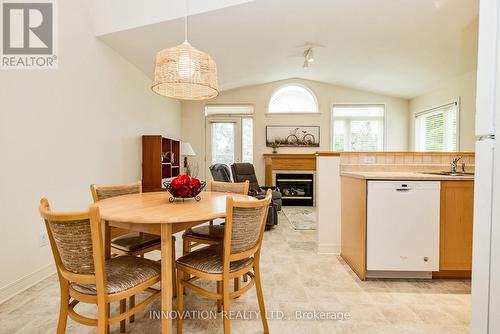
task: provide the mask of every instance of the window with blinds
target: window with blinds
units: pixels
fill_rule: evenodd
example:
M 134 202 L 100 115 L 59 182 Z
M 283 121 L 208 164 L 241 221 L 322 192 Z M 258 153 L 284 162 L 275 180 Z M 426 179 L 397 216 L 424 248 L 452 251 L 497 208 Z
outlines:
M 458 103 L 452 103 L 434 108 L 415 115 L 415 147 L 417 151 L 442 152 L 452 152 L 458 150 L 457 128 L 458 108 Z
M 384 147 L 384 119 L 385 109 L 383 105 L 337 105 L 333 107 L 332 116 L 332 141 L 331 146 L 334 151 L 358 151 L 362 152 L 379 151 L 383 151 Z

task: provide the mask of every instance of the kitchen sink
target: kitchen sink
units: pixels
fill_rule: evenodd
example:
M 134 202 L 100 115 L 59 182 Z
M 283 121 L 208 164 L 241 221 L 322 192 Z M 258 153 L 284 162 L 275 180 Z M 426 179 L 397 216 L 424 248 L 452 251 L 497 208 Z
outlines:
M 421 174 L 437 175 L 450 176 L 472 176 L 475 174 L 471 172 L 461 172 L 443 171 L 439 171 L 437 172 L 418 172 Z

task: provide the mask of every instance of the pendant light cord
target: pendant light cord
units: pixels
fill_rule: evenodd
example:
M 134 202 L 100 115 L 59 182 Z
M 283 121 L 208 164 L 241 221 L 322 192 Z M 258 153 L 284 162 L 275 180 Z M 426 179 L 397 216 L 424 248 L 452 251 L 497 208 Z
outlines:
M 185 38 L 185 43 L 188 43 L 188 0 L 185 0 L 185 18 L 184 22 Z

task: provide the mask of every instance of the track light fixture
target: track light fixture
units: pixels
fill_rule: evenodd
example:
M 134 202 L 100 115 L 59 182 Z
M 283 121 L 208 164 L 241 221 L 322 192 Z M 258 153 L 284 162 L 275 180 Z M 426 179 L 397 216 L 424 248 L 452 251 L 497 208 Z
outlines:
M 303 66 L 304 68 L 308 68 L 310 63 L 313 63 L 314 61 L 313 49 L 311 46 L 304 51 L 304 58 L 305 58 Z

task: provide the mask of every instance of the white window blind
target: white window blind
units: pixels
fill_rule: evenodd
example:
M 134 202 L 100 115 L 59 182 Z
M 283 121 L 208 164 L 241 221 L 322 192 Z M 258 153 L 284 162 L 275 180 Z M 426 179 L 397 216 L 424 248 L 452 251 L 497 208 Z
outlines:
M 336 151 L 361 151 L 365 152 L 374 151 L 383 151 L 384 147 L 384 119 L 385 109 L 383 105 L 338 105 L 333 107 L 332 116 L 333 124 L 332 128 L 333 130 L 331 147 Z
M 242 162 L 254 163 L 253 162 L 253 118 L 242 118 Z
M 457 129 L 458 103 L 454 102 L 416 114 L 415 117 L 415 147 L 417 151 L 426 151 L 449 152 L 458 151 Z
M 205 108 L 205 116 L 220 115 L 253 115 L 254 109 L 252 105 L 206 105 Z

